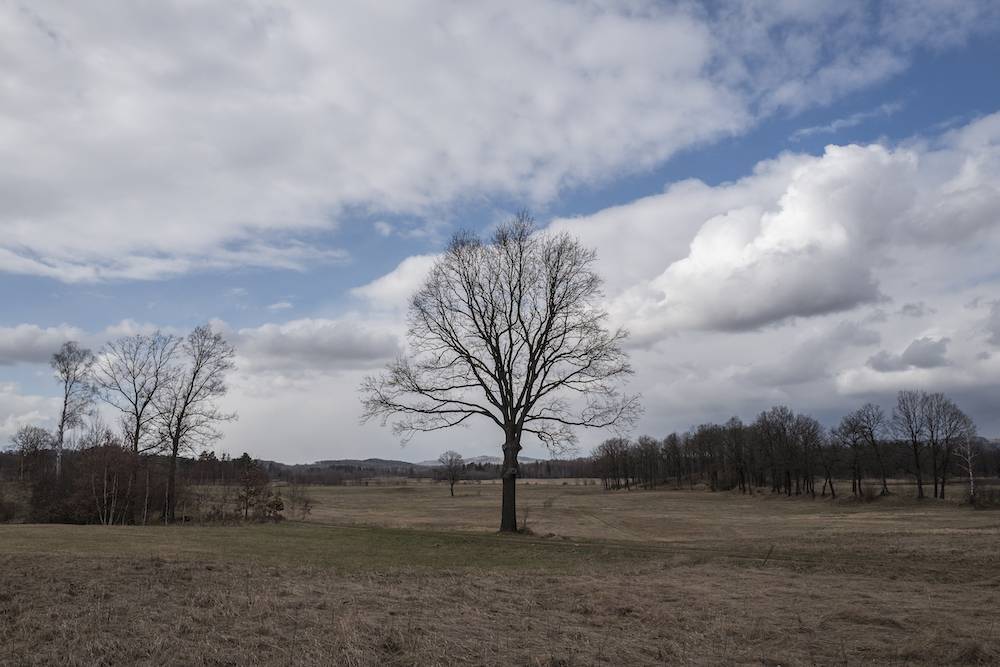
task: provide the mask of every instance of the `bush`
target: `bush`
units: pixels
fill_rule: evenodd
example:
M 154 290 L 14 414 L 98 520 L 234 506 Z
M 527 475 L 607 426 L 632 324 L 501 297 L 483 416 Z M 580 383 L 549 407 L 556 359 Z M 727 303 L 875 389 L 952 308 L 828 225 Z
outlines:
M 978 509 L 983 509 L 1000 508 L 1000 487 L 990 486 L 977 487 L 977 492 L 975 498 L 970 498 L 966 493 L 966 501 L 974 507 Z
M 18 515 L 18 507 L 16 503 L 6 499 L 2 485 L 0 485 L 0 523 L 6 523 L 11 521 Z
M 880 495 L 878 491 L 875 486 L 870 484 L 863 485 L 862 496 L 863 502 L 873 502 L 879 499 Z

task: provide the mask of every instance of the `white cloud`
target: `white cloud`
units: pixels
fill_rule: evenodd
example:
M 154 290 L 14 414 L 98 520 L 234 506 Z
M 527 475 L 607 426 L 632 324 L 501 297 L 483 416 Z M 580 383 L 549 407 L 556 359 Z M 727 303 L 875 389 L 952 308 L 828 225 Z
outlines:
M 849 310 L 898 295 L 885 292 L 881 278 L 898 262 L 915 262 L 928 277 L 946 280 L 956 256 L 968 259 L 971 247 L 985 253 L 998 238 L 996 210 L 1000 210 L 1000 114 L 994 114 L 951 133 L 934 144 L 847 146 L 828 146 L 823 156 L 788 155 L 758 165 L 751 176 L 713 188 L 697 182 L 681 182 L 662 194 L 582 218 L 558 220 L 552 226 L 577 234 L 584 242 L 598 247 L 612 314 L 632 330 L 638 343 L 654 343 L 669 334 L 688 329 L 740 331 L 775 325 L 787 320 Z M 931 250 L 949 258 L 929 266 L 920 257 Z
M 566 188 L 606 180 L 660 163 L 680 150 L 744 131 L 765 115 L 823 103 L 901 71 L 919 45 L 948 46 L 991 24 L 991 3 L 969 3 L 949 11 L 919 6 L 863 8 L 846 3 L 726 4 L 712 10 L 652 3 L 566 3 L 551 1 L 456 5 L 429 0 L 406 4 L 296 2 L 280 8 L 242 1 L 193 7 L 185 3 L 112 3 L 97 11 L 51 2 L 5 5 L 0 26 L 0 56 L 6 79 L 0 98 L 0 138 L 10 159 L 0 165 L 0 270 L 69 280 L 148 279 L 198 270 L 260 265 L 296 269 L 346 258 L 327 234 L 351 211 L 437 218 L 455 203 L 493 194 L 538 204 L 548 201 Z
M 790 136 L 793 141 L 798 141 L 805 137 L 820 134 L 833 134 L 849 128 L 855 127 L 866 121 L 874 118 L 891 116 L 904 108 L 901 102 L 883 104 L 873 110 L 854 113 L 844 118 L 837 119 L 825 125 L 808 127 L 797 130 Z
M 291 309 L 295 307 L 291 302 L 287 301 L 280 301 L 268 305 L 266 308 L 271 311 L 274 312 Z
M 11 327 L 0 327 L 0 365 L 20 363 L 47 363 L 63 343 L 72 340 L 81 340 L 85 334 L 80 329 L 65 324 L 54 327 L 42 327 L 32 324 L 21 324 Z
M 22 426 L 32 424 L 48 428 L 51 427 L 59 407 L 59 401 L 55 398 L 23 394 L 15 383 L 0 383 L 0 448 L 6 447 L 14 433 Z
M 288 376 L 314 371 L 320 374 L 343 368 L 368 368 L 380 365 L 399 352 L 399 341 L 396 331 L 375 321 L 315 319 L 299 319 L 280 324 L 272 323 L 238 330 L 233 337 L 241 361 L 240 368 L 247 372 L 272 372 Z
M 438 256 L 434 255 L 417 255 L 406 258 L 392 271 L 367 284 L 351 290 L 352 295 L 365 301 L 370 307 L 380 310 L 401 312 L 406 309 L 410 298 L 417 290 L 426 278 Z

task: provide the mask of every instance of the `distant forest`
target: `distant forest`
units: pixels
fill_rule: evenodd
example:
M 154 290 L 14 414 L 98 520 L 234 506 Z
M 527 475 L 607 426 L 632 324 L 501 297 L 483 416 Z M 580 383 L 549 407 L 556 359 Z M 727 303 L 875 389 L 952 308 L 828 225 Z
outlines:
M 521 479 L 588 480 L 611 492 L 661 488 L 777 494 L 807 498 L 849 496 L 871 500 L 895 492 L 896 482 L 904 479 L 915 494 L 943 498 L 947 495 L 984 505 L 998 503 L 998 489 L 988 482 L 1000 476 L 1000 443 L 977 437 L 971 423 L 946 396 L 916 392 L 900 392 L 899 403 L 889 414 L 871 403 L 846 416 L 836 428 L 825 430 L 815 419 L 778 406 L 763 412 L 750 424 L 734 418 L 723 424 L 707 424 L 659 439 L 648 436 L 607 439 L 590 456 L 525 462 L 520 465 Z M 207 450 L 195 457 L 155 453 L 136 455 L 109 429 L 95 423 L 72 448 L 58 453 L 51 434 L 37 427 L 23 427 L 14 438 L 14 447 L 0 453 L 0 521 L 91 523 L 154 523 L 166 521 L 170 471 L 175 465 L 178 521 L 276 521 L 287 517 L 304 518 L 310 512 L 309 485 L 377 485 L 429 478 L 445 482 L 448 472 L 440 467 L 379 459 L 318 462 L 307 466 L 255 460 L 246 453 L 236 459 Z M 502 464 L 485 462 L 458 463 L 457 479 L 474 482 L 501 478 Z

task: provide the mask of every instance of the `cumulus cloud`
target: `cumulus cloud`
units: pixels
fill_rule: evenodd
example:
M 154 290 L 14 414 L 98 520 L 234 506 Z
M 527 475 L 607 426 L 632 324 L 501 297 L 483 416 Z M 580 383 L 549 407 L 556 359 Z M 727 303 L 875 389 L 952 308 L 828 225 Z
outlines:
M 651 343 L 679 330 L 747 331 L 794 319 L 844 311 L 888 298 L 879 280 L 899 261 L 924 263 L 917 257 L 933 248 L 942 253 L 968 253 L 969 242 L 996 241 L 996 211 L 1000 206 L 1000 114 L 992 114 L 951 133 L 933 144 L 828 146 L 821 156 L 791 155 L 759 164 L 749 177 L 714 187 L 695 182 L 678 183 L 657 196 L 581 218 L 556 220 L 553 227 L 574 233 L 599 248 L 608 283 L 610 309 L 615 318 L 629 326 L 639 342 Z M 922 269 L 935 277 L 950 270 L 951 258 Z
M 243 1 L 193 8 L 184 2 L 114 3 L 97 12 L 48 2 L 5 5 L 0 23 L 0 60 L 4 61 L 5 85 L 0 97 L 0 138 L 12 159 L 0 164 L 0 270 L 72 281 L 155 278 L 198 270 L 258 265 L 294 269 L 346 259 L 329 234 L 350 211 L 428 216 L 463 198 L 496 195 L 537 203 L 548 201 L 567 188 L 609 179 L 660 163 L 684 148 L 742 132 L 769 114 L 824 103 L 899 72 L 925 41 L 943 49 L 990 25 L 996 12 L 990 3 L 968 3 L 949 12 L 908 4 L 900 15 L 884 2 L 869 8 L 839 3 L 731 4 L 709 9 L 648 3 L 513 2 L 495 6 L 426 1 L 403 5 L 295 3 L 278 7 Z
M 400 349 L 398 335 L 388 327 L 364 321 L 319 319 L 299 319 L 280 324 L 270 323 L 256 327 L 239 329 L 233 338 L 242 362 L 241 368 L 247 372 L 264 371 L 293 374 L 304 371 L 326 372 L 332 369 L 370 367 L 380 364 L 398 353 Z
M 21 324 L 11 327 L 0 327 L 0 366 L 18 363 L 46 363 L 65 341 L 80 340 L 85 334 L 80 329 L 65 324 L 54 327 L 42 327 L 32 324 Z
M 856 322 L 844 321 L 830 327 L 812 331 L 801 340 L 794 342 L 778 359 L 756 363 L 751 362 L 748 371 L 739 375 L 740 380 L 756 386 L 776 387 L 796 385 L 832 377 L 838 361 L 842 360 L 844 353 L 854 348 L 865 348 L 879 343 L 881 339 L 879 332 Z
M 59 407 L 58 399 L 22 393 L 17 385 L 13 383 L 0 383 L 0 447 L 5 447 L 15 432 L 22 426 L 32 424 L 44 427 L 51 427 Z
M 928 337 L 922 337 L 911 342 L 902 353 L 897 355 L 881 350 L 868 360 L 868 365 L 875 370 L 882 372 L 892 372 L 915 368 L 929 369 L 948 365 L 947 354 L 948 338 L 935 339 Z
M 350 294 L 363 300 L 374 309 L 400 312 L 405 310 L 411 297 L 417 290 L 426 278 L 438 257 L 437 255 L 417 255 L 406 258 L 390 272 L 365 285 L 352 289 Z

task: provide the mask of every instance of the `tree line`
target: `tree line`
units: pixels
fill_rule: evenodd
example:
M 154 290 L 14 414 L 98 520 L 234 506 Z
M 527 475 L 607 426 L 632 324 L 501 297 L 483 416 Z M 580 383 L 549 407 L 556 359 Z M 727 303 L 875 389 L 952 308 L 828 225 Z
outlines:
M 935 498 L 945 498 L 949 481 L 960 476 L 967 498 L 975 504 L 980 494 L 977 477 L 1000 475 L 1000 449 L 977 436 L 974 422 L 949 398 L 941 393 L 908 390 L 899 392 L 890 412 L 870 402 L 845 415 L 835 427 L 825 430 L 815 418 L 778 405 L 762 412 L 749 424 L 736 417 L 723 424 L 707 423 L 682 434 L 672 433 L 661 440 L 644 435 L 635 440 L 611 437 L 593 451 L 595 474 L 607 489 L 653 488 L 670 484 L 676 487 L 704 486 L 712 490 L 736 490 L 749 495 L 761 490 L 788 496 L 838 496 L 838 484 L 849 479 L 851 495 L 858 497 L 868 494 L 891 495 L 889 480 L 902 476 L 914 479 L 917 498 L 924 498 L 929 485 Z M 865 485 L 865 479 L 876 480 L 875 485 Z

